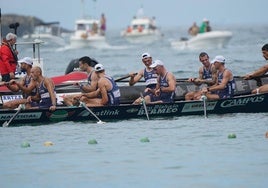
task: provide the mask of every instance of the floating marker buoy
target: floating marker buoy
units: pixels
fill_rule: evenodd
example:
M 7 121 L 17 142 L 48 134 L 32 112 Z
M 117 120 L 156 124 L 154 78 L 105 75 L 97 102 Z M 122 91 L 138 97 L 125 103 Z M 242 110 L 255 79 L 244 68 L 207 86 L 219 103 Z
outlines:
M 141 138 L 140 141 L 141 142 L 149 142 L 151 141 L 147 138 L 149 137 L 143 137 L 145 138 Z
M 24 148 L 30 147 L 30 143 L 29 143 L 25 141 L 26 142 L 22 142 L 21 145 L 21 147 Z
M 94 139 L 92 139 L 88 141 L 88 144 L 97 144 L 98 142 Z
M 236 138 L 236 134 L 232 133 L 228 135 L 228 138 L 231 139 Z
M 44 141 L 44 146 L 52 146 L 54 144 L 50 141 L 46 141 L 45 143 Z

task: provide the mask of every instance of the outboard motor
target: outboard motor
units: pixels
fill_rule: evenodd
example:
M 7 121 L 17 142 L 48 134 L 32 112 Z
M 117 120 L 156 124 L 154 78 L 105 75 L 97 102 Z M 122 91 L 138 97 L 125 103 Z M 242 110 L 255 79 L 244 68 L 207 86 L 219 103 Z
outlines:
M 78 71 L 79 69 L 79 59 L 75 59 L 71 60 L 71 61 L 68 65 L 65 71 L 65 74 L 68 74 L 74 71 Z
M 73 59 L 69 64 L 66 69 L 65 74 L 68 74 L 75 71 L 79 71 L 79 59 Z M 91 65 L 93 68 L 97 63 L 98 65 L 98 61 L 92 58 Z

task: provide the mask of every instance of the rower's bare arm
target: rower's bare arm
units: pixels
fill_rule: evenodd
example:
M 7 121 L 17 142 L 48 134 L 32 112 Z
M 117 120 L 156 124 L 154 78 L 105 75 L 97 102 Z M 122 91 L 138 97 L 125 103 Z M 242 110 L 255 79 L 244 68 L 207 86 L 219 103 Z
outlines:
M 170 73 L 168 73 L 167 78 L 167 80 L 169 85 L 170 86 L 161 88 L 161 91 L 164 92 L 172 92 L 176 90 L 176 79 L 174 75 Z
M 246 79 L 250 79 L 256 77 L 261 76 L 268 72 L 268 65 L 265 65 L 263 66 L 259 69 L 255 71 L 252 73 L 248 74 L 243 77 Z
M 46 87 L 47 88 L 52 102 L 53 106 L 56 106 L 57 102 L 56 104 L 56 97 L 55 93 L 54 88 L 55 87 L 53 81 L 49 78 L 45 78 L 44 83 Z
M 137 73 L 139 74 L 134 73 L 130 73 L 130 77 L 129 84 L 131 86 L 137 83 L 143 76 L 143 70 L 141 70 Z
M 211 91 L 220 90 L 224 89 L 227 84 L 229 80 L 233 79 L 233 77 L 232 73 L 228 70 L 226 70 L 223 74 L 223 78 L 220 84 L 218 85 L 213 86 L 208 89 Z

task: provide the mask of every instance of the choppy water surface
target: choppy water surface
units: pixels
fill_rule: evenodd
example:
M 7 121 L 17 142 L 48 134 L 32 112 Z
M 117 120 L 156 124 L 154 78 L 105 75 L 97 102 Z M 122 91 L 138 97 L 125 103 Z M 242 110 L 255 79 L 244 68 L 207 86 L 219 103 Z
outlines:
M 267 187 L 268 161 L 268 139 L 264 137 L 268 129 L 267 119 L 268 113 L 258 114 L 239 114 L 211 115 L 206 119 L 202 116 L 179 117 L 166 119 L 117 121 L 108 123 L 102 125 L 94 123 L 82 122 L 65 122 L 47 125 L 0 128 L 0 187 L 207 187 Z M 117 78 L 130 72 L 139 70 L 142 66 L 140 59 L 140 54 L 145 51 L 150 52 L 155 58 L 163 60 L 169 70 L 175 73 L 177 78 L 184 77 L 197 76 L 199 64 L 198 59 L 199 51 L 177 51 L 171 48 L 169 41 L 182 36 L 183 30 L 170 29 L 166 31 L 164 39 L 158 43 L 145 46 L 141 45 L 135 46 L 127 43 L 119 37 L 119 31 L 112 31 L 107 37 L 110 46 L 103 49 L 69 49 L 65 47 L 53 48 L 45 46 L 41 50 L 41 55 L 45 58 L 45 75 L 52 76 L 63 74 L 67 65 L 72 59 L 87 55 L 94 57 L 106 66 L 107 73 Z M 227 48 L 206 50 L 212 57 L 219 54 L 224 55 L 228 61 L 226 66 L 234 71 L 234 75 L 241 75 L 251 71 L 265 64 L 260 49 L 264 43 L 268 42 L 266 31 L 268 26 L 258 26 L 249 29 L 243 26 L 231 27 L 234 35 Z M 20 49 L 21 56 L 31 55 L 31 49 Z M 22 149 L 21 144 L 26 141 L 32 146 Z M 235 133 L 236 138 L 232 139 L 227 138 L 230 133 Z M 49 146 L 44 146 L 45 141 L 50 141 L 55 145 Z M 95 139 L 99 144 L 89 144 L 87 142 Z M 144 138 L 148 138 L 150 142 L 141 142 Z

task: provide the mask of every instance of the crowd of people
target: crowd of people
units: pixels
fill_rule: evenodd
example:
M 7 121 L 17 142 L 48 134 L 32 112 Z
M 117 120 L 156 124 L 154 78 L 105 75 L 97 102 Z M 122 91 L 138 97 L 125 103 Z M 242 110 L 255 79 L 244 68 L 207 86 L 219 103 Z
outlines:
M 47 108 L 52 111 L 56 110 L 57 100 L 55 86 L 54 82 L 50 78 L 43 76 L 41 68 L 37 66 L 33 66 L 33 60 L 29 56 L 18 60 L 17 56 L 18 52 L 14 48 L 17 36 L 11 33 L 8 33 L 2 43 L 0 50 L 0 72 L 2 76 L 2 80 L 1 85 L 6 85 L 11 91 L 16 92 L 21 91 L 23 94 L 23 98 L 9 101 L 3 104 L 3 108 L 14 109 L 23 104 L 28 108 Z M 64 96 L 64 104 L 68 106 L 80 105 L 82 101 L 87 107 L 98 106 L 103 106 L 120 105 L 120 89 L 113 77 L 107 75 L 105 66 L 88 56 L 84 56 L 79 59 L 79 69 L 88 73 L 88 78 L 86 83 L 75 83 L 81 90 L 80 94 Z M 185 100 L 200 100 L 204 95 L 209 100 L 229 98 L 234 97 L 235 86 L 234 77 L 232 71 L 226 67 L 227 62 L 224 56 L 218 55 L 210 62 L 209 55 L 205 52 L 199 53 L 199 60 L 202 65 L 199 69 L 197 78 L 189 78 L 187 81 L 198 86 L 198 90 L 189 92 L 185 94 Z M 133 105 L 138 105 L 144 100 L 146 104 L 169 103 L 173 103 L 175 99 L 177 81 L 173 73 L 167 69 L 163 61 L 158 59 L 154 60 L 152 56 L 147 52 L 141 54 L 141 61 L 145 67 L 139 70 L 138 73 L 129 72 L 129 85 L 133 86 L 143 78 L 146 85 L 144 90 L 142 96 L 133 101 Z M 242 77 L 246 80 L 259 77 L 268 72 L 268 64 L 259 69 Z M 256 94 L 268 92 L 268 83 L 253 90 L 252 93 Z M 19 65 L 21 70 L 27 74 L 21 79 L 15 79 L 15 70 Z M 268 61 L 268 44 L 266 44 L 261 48 L 264 59 Z

